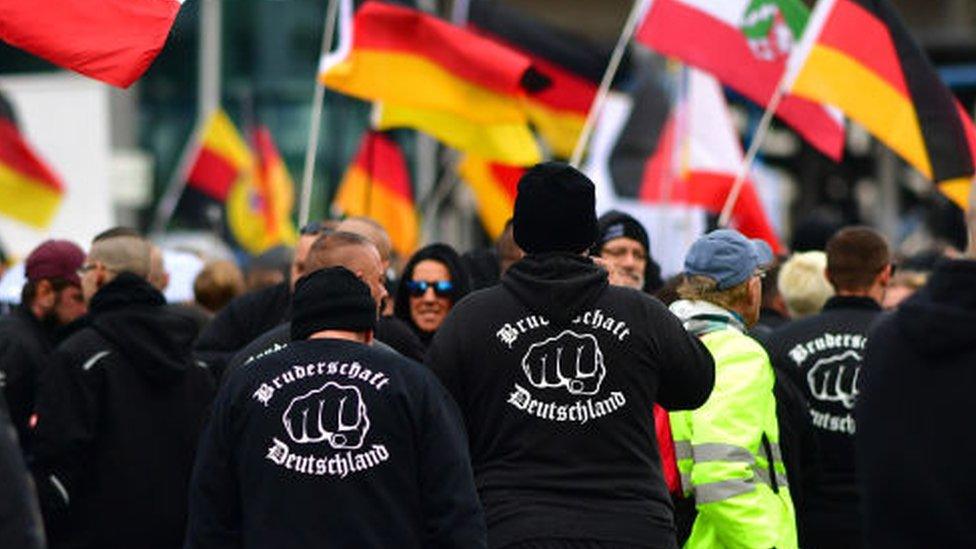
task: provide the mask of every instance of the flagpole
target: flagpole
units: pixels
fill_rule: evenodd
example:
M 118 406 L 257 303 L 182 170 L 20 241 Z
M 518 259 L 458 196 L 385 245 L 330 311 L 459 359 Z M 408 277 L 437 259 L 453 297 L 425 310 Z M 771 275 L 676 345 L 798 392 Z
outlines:
M 754 134 L 747 153 L 734 181 L 720 214 L 718 222 L 718 227 L 727 227 L 730 221 L 732 213 L 746 179 L 757 156 L 760 147 L 771 125 L 772 118 L 785 95 L 785 86 L 780 84 L 767 106 L 762 118 Z
M 310 214 L 310 205 L 316 156 L 320 130 L 320 122 L 323 110 L 324 96 L 324 85 L 316 73 L 316 83 L 313 95 L 309 132 L 304 164 L 300 205 L 299 212 L 299 226 L 304 226 L 308 221 Z M 325 24 L 320 52 L 320 58 L 329 51 L 333 40 L 339 0 L 329 0 L 326 12 Z
M 585 148 L 588 142 L 597 118 L 601 112 L 613 80 L 617 72 L 627 46 L 635 31 L 641 15 L 645 0 L 635 0 L 616 45 L 613 51 L 599 88 L 591 106 L 570 160 L 570 165 L 579 168 Z
M 209 115 L 199 119 L 191 136 L 183 148 L 175 170 L 171 175 L 165 193 L 161 198 L 157 206 L 150 232 L 151 236 L 162 234 L 174 214 L 180 198 L 187 184 L 188 171 L 193 157 L 192 153 L 197 150 L 204 125 L 210 119 Z

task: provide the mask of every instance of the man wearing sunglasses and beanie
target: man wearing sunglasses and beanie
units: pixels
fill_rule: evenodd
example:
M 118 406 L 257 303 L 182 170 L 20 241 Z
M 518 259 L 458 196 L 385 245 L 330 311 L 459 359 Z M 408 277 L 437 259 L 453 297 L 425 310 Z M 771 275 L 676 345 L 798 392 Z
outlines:
M 514 239 L 527 255 L 509 268 L 499 285 L 479 291 L 456 303 L 434 338 L 426 361 L 459 403 L 468 428 L 475 476 L 486 515 L 490 548 L 667 548 L 676 546 L 670 498 L 661 474 L 652 411 L 655 401 L 670 409 L 692 409 L 704 403 L 712 388 L 715 367 L 707 351 L 658 300 L 633 289 L 608 285 L 608 274 L 585 254 L 598 236 L 593 185 L 585 175 L 565 164 L 552 162 L 533 167 L 520 179 L 514 213 Z

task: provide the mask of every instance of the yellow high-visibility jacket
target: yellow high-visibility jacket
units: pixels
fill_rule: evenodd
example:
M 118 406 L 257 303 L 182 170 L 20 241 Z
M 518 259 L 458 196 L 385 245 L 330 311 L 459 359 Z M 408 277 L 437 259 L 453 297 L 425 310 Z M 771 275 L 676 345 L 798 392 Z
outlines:
M 698 513 L 685 548 L 767 548 L 789 549 L 798 547 L 794 506 L 790 496 L 779 446 L 779 434 L 774 393 L 774 373 L 768 357 L 761 345 L 741 331 L 741 323 L 729 312 L 706 306 L 708 321 L 692 327 L 686 319 L 686 327 L 698 334 L 715 359 L 716 376 L 713 392 L 704 405 L 696 410 L 670 413 L 670 418 L 678 465 L 685 495 L 694 497 Z M 723 312 L 730 321 L 721 323 L 721 316 Z

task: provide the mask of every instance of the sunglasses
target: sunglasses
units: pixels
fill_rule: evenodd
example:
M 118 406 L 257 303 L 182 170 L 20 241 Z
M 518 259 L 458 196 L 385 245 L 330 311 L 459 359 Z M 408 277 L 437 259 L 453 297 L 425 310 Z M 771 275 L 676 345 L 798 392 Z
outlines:
M 428 288 L 432 288 L 437 296 L 442 297 L 448 297 L 454 294 L 454 284 L 450 281 L 424 281 L 406 281 L 406 287 L 410 295 L 414 297 L 421 297 L 427 292 Z

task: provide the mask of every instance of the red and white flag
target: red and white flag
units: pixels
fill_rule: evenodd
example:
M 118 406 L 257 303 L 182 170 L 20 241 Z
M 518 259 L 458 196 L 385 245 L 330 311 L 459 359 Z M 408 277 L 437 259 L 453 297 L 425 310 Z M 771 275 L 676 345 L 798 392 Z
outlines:
M 653 0 L 636 34 L 637 41 L 665 55 L 672 56 L 715 75 L 721 82 L 752 101 L 764 107 L 768 104 L 783 76 L 788 58 L 794 44 L 800 38 L 810 13 L 800 0 Z M 843 119 L 838 112 L 823 105 L 786 94 L 775 114 L 822 153 L 838 161 L 842 157 L 844 143 Z
M 720 212 L 728 196 L 733 183 L 743 164 L 743 155 L 720 84 L 715 78 L 700 71 L 689 68 L 684 91 L 660 138 L 656 153 L 646 165 L 639 195 L 641 201 L 651 203 L 695 205 L 713 213 Z M 732 215 L 732 226 L 747 236 L 765 240 L 775 252 L 783 252 L 783 247 L 767 216 L 753 182 L 747 179 L 735 204 Z
M 0 0 L 0 39 L 13 46 L 31 53 L 64 68 L 69 69 L 118 87 L 127 88 L 146 71 L 163 47 L 183 0 Z

